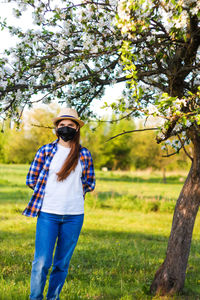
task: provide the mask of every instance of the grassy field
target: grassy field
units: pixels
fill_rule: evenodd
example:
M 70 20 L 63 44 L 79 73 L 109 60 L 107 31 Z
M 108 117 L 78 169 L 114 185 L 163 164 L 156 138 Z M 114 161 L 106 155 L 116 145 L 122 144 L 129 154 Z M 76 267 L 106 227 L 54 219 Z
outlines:
M 162 299 L 149 295 L 149 288 L 157 268 L 164 260 L 172 219 L 172 214 L 177 197 L 180 191 L 186 174 L 167 174 L 167 183 L 164 184 L 160 173 L 140 172 L 98 172 L 97 174 L 97 184 L 95 192 L 88 194 L 85 204 L 85 219 L 83 229 L 77 246 L 71 262 L 68 278 L 61 294 L 61 299 L 75 300 L 80 299 L 130 300 L 135 299 Z M 31 265 L 34 253 L 35 218 L 27 218 L 21 215 L 32 193 L 30 189 L 25 186 L 25 177 L 29 166 L 21 165 L 0 165 L 0 296 L 0 300 L 19 299 L 19 300 L 28 299 L 29 295 Z M 185 285 L 183 294 L 169 299 L 200 299 L 200 247 L 199 234 L 200 218 L 197 216 L 194 232 Z

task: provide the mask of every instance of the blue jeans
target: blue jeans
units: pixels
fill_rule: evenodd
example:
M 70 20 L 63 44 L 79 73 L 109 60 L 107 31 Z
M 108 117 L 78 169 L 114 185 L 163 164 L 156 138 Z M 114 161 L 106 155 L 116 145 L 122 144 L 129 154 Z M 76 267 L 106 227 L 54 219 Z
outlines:
M 32 264 L 31 281 L 31 289 L 30 300 L 39 300 L 43 299 L 43 293 L 49 268 L 51 267 L 54 248 L 57 239 L 56 251 L 55 252 L 52 271 L 50 275 L 49 286 L 47 294 L 47 300 L 59 300 L 59 296 L 68 272 L 69 263 L 78 240 L 83 223 L 84 214 L 76 215 L 59 215 L 40 212 L 38 217 L 36 229 L 35 251 L 34 260 Z

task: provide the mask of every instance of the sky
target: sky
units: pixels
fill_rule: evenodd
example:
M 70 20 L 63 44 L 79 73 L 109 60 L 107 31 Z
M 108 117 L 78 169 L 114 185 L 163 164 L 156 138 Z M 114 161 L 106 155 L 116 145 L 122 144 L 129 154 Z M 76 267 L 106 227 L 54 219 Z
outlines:
M 101 108 L 106 101 L 109 105 L 110 104 L 115 101 L 119 98 L 121 97 L 123 88 L 124 87 L 124 83 L 120 83 L 118 84 L 114 84 L 116 85 L 106 87 L 106 90 L 104 95 L 101 100 L 93 100 L 93 102 L 91 106 L 93 111 L 100 117 L 107 115 L 110 116 L 112 113 L 112 108 L 102 109 Z M 30 12 L 26 11 L 22 17 L 18 19 L 13 15 L 13 7 L 15 7 L 13 3 L 9 3 L 1 2 L 0 5 L 0 15 L 1 19 L 7 18 L 7 20 L 9 24 L 22 27 L 25 30 L 29 28 L 30 21 L 32 17 Z M 0 40 L 4 42 L 0 42 L 0 54 L 2 54 L 3 50 L 13 46 L 17 43 L 17 38 L 11 37 L 8 32 L 5 30 L 4 31 L 0 31 Z

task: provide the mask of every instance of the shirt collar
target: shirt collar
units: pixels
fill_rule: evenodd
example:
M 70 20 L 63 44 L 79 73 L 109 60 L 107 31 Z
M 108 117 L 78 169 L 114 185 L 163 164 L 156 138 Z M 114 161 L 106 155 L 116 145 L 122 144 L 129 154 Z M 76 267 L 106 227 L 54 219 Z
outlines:
M 57 146 L 59 139 L 58 137 L 56 140 L 52 142 L 53 145 L 57 144 L 55 145 Z M 83 147 L 80 143 L 80 149 L 83 148 Z
M 59 140 L 58 137 L 56 140 L 51 143 L 53 144 L 57 144 Z

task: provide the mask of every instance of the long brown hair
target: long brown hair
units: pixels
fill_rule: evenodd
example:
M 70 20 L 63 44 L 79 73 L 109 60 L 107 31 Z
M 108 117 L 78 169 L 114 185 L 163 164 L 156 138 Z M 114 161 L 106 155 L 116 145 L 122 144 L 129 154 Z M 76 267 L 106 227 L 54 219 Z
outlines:
M 58 181 L 62 181 L 68 177 L 71 172 L 75 169 L 78 163 L 79 158 L 80 146 L 80 127 L 79 127 L 74 138 L 70 141 L 70 145 L 71 149 L 69 154 L 59 172 L 56 173 L 58 177 L 57 178 Z M 56 125 L 56 129 L 57 128 L 59 121 Z

